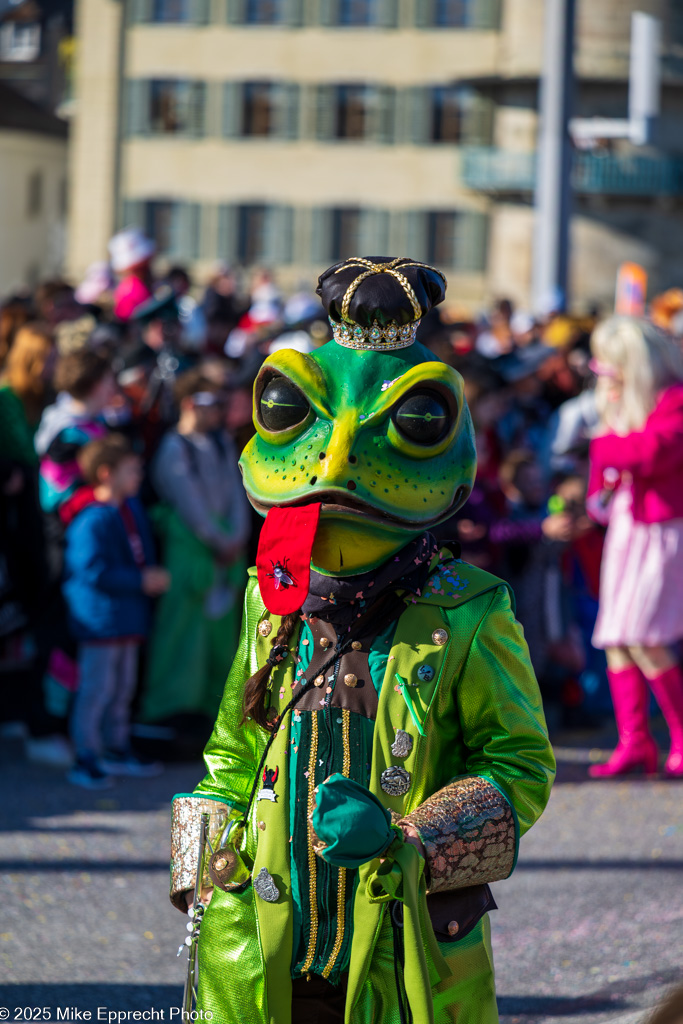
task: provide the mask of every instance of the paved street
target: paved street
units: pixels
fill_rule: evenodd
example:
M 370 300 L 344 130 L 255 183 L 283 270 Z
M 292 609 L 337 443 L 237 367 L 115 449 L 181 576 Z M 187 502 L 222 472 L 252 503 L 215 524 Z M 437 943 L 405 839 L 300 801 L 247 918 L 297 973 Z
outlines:
M 667 781 L 596 783 L 586 781 L 587 747 L 559 747 L 560 776 L 545 816 L 524 840 L 514 878 L 494 886 L 499 909 L 493 916 L 500 1010 L 502 1024 L 639 1024 L 666 989 L 683 977 L 683 785 Z M 0 940 L 0 1007 L 52 1007 L 72 1006 L 81 1010 L 166 1008 L 179 1006 L 184 967 L 174 954 L 185 933 L 185 920 L 167 903 L 169 799 L 174 792 L 190 790 L 201 773 L 196 765 L 169 768 L 161 779 L 119 782 L 112 792 L 88 794 L 67 785 L 59 773 L 23 763 L 6 747 L 2 764 L 3 794 L 0 823 L 0 866 L 3 900 Z

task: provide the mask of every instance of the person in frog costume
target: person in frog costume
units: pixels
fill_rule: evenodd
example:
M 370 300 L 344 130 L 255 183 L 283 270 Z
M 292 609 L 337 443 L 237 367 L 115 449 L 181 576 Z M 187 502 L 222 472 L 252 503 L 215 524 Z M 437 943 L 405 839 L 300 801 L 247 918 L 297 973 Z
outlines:
M 414 340 L 421 317 L 445 297 L 445 280 L 438 271 L 412 259 L 357 258 L 333 266 L 320 277 L 318 291 L 330 317 L 335 339 L 310 355 L 282 349 L 265 360 L 254 386 L 255 435 L 240 459 L 247 496 L 265 520 L 255 569 L 250 570 L 240 644 L 205 755 L 207 775 L 192 794 L 178 794 L 173 801 L 171 899 L 181 911 L 191 903 L 201 819 L 207 813 L 209 842 L 200 939 L 198 1009 L 212 1012 L 214 1024 L 279 1024 L 344 1021 L 348 1024 L 493 1024 L 498 1020 L 488 911 L 495 907 L 488 883 L 510 876 L 521 838 L 544 810 L 556 770 L 537 686 L 509 588 L 502 580 L 439 549 L 429 531 L 466 502 L 476 473 L 473 434 L 460 375 Z

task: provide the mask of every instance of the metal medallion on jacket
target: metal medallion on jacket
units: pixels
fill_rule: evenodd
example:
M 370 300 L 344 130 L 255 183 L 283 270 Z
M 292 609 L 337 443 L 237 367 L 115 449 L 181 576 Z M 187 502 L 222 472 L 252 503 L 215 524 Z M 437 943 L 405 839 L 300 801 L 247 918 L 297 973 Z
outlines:
M 398 766 L 390 766 L 382 772 L 380 779 L 381 788 L 390 796 L 401 796 L 406 794 L 410 788 L 411 780 L 410 774 L 405 768 Z
M 254 889 L 259 897 L 265 901 L 275 903 L 280 898 L 280 893 L 273 878 L 265 867 L 262 867 L 253 882 Z
M 404 758 L 410 754 L 413 746 L 413 739 L 408 733 L 401 729 L 396 729 L 396 736 L 394 742 L 391 747 L 391 752 L 395 757 Z

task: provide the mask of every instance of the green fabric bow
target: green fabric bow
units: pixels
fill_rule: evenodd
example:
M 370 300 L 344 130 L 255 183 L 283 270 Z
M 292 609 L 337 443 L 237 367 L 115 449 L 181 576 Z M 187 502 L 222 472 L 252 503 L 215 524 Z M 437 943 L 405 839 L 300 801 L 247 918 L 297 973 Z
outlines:
M 394 838 L 391 826 L 391 816 L 372 793 L 356 782 L 336 773 L 328 778 L 317 790 L 316 803 L 312 819 L 313 831 L 325 846 L 318 854 L 328 862 L 338 867 L 353 869 L 382 855 Z

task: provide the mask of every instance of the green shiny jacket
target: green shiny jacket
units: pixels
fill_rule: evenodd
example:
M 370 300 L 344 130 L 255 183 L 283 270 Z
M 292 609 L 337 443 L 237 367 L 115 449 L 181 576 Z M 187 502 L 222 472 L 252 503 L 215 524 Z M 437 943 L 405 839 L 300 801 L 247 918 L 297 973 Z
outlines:
M 442 891 L 507 877 L 514 865 L 519 839 L 543 812 L 554 777 L 555 763 L 547 734 L 540 695 L 507 585 L 482 570 L 458 561 L 435 567 L 421 597 L 411 598 L 399 619 L 381 692 L 374 731 L 370 789 L 397 817 L 415 822 L 426 846 L 432 874 Z M 250 885 L 243 894 L 215 890 L 203 921 L 199 950 L 199 1008 L 212 1011 L 214 1024 L 291 1024 L 292 909 L 289 866 L 288 715 L 269 754 L 268 766 L 279 766 L 279 800 L 255 802 L 242 852 L 254 878 L 264 866 L 276 882 L 281 897 L 273 904 L 258 897 Z M 259 622 L 270 617 L 275 634 L 280 621 L 265 610 L 252 569 L 247 590 L 240 644 L 225 690 L 217 722 L 205 752 L 207 774 L 191 797 L 195 807 L 220 807 L 222 815 L 237 816 L 245 809 L 267 735 L 252 723 L 240 726 L 244 682 L 265 662 L 271 642 L 258 631 Z M 497 1019 L 488 916 L 460 940 L 437 944 L 428 919 L 421 916 L 422 948 L 406 961 L 406 974 L 418 972 L 411 990 L 427 987 L 424 1020 L 443 1024 L 457 1016 L 458 1024 L 493 1024 Z M 354 926 L 346 1015 L 347 1024 L 398 1024 L 391 928 L 386 911 L 388 897 L 374 898 L 377 862 L 362 867 L 354 905 Z M 405 796 L 390 796 L 381 788 L 381 773 L 397 761 L 391 750 L 398 728 L 412 736 L 412 750 L 401 763 L 410 772 L 411 786 Z M 186 889 L 192 876 L 191 849 L 180 840 L 189 797 L 176 797 L 172 890 Z M 294 677 L 293 658 L 288 658 L 273 670 L 271 701 L 277 710 L 288 702 Z M 470 799 L 473 787 L 492 793 L 511 821 L 511 843 L 500 843 L 500 805 L 492 818 Z M 435 670 L 430 682 L 418 682 L 417 669 L 426 663 Z M 409 700 L 397 681 L 397 676 L 409 683 Z

